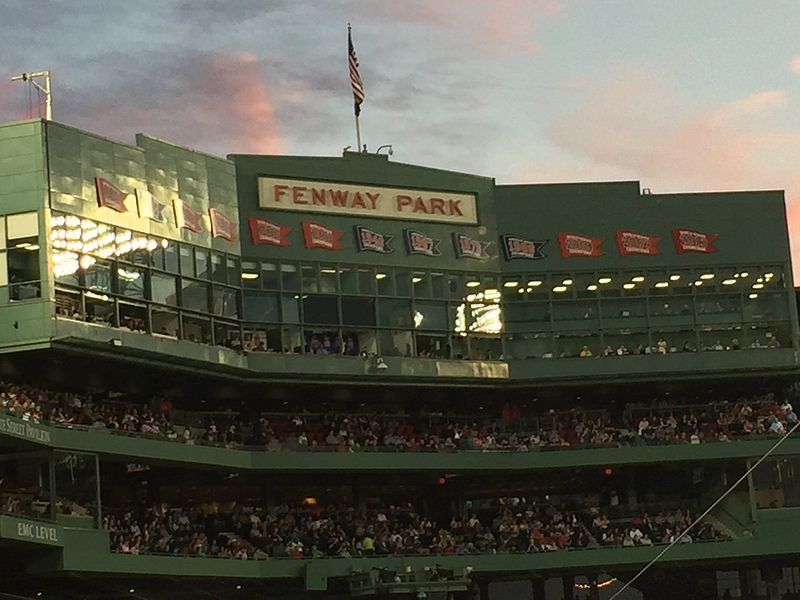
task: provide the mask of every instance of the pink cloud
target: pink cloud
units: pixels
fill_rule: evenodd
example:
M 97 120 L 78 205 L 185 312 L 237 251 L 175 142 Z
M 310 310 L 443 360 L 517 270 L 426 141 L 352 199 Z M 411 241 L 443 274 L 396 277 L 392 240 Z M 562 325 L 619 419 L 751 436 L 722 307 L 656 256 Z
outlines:
M 603 166 L 611 173 L 629 173 L 657 192 L 750 189 L 786 189 L 787 209 L 795 259 L 795 280 L 800 282 L 800 179 L 795 158 L 800 155 L 800 130 L 785 129 L 781 111 L 790 110 L 788 94 L 779 90 L 757 92 L 723 105 L 709 107 L 677 94 L 664 82 L 651 73 L 631 72 L 625 77 L 597 87 L 592 93 L 574 81 L 567 82 L 579 95 L 591 95 L 592 99 L 577 109 L 562 115 L 547 129 L 548 138 L 569 155 L 569 161 L 576 165 L 588 164 L 594 174 Z M 579 167 L 573 179 L 583 179 Z M 540 179 L 549 178 L 540 172 Z
M 798 74 L 800 74 L 800 56 L 796 56 L 790 63 L 790 67 L 792 71 Z
M 132 96 L 101 103 L 78 103 L 80 113 L 72 119 L 77 126 L 117 139 L 127 139 L 133 129 L 183 145 L 215 154 L 230 153 L 283 153 L 286 149 L 279 128 L 268 89 L 255 56 L 245 53 L 201 55 L 161 80 L 147 80 L 131 86 Z
M 389 4 L 367 5 L 366 10 L 371 11 L 374 17 L 424 25 L 459 33 L 458 39 L 454 43 L 461 47 L 465 45 L 483 54 L 496 55 L 519 52 L 532 54 L 540 52 L 540 48 L 533 38 L 533 27 L 538 19 L 560 13 L 562 0 L 496 0 L 490 3 L 482 0 L 440 0 L 436 2 L 425 0 L 406 0 Z
M 215 91 L 206 89 L 206 103 L 202 109 L 221 121 L 217 126 L 225 132 L 231 148 L 235 148 L 237 152 L 260 153 L 266 154 L 283 152 L 284 144 L 278 133 L 277 123 L 265 83 L 261 75 L 257 58 L 253 54 L 240 53 L 212 57 L 206 66 L 203 75 L 206 81 L 211 82 Z M 186 91 L 191 94 L 191 89 Z

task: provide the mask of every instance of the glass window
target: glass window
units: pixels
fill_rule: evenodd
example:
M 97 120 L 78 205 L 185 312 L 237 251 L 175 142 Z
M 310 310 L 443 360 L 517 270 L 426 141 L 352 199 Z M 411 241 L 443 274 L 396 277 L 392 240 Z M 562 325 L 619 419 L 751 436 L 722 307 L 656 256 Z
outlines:
M 418 298 L 431 298 L 431 286 L 430 275 L 425 272 L 412 272 L 411 279 L 414 296 Z
M 280 322 L 280 314 L 278 304 L 278 296 L 275 294 L 267 294 L 251 292 L 243 292 L 243 319 L 248 321 L 261 322 Z
M 281 298 L 282 321 L 286 323 L 300 323 L 300 311 L 299 309 L 300 299 L 299 295 L 283 294 Z
M 290 291 L 300 291 L 300 281 L 297 266 L 293 264 L 281 264 L 281 274 L 283 290 Z
M 235 349 L 242 347 L 241 336 L 239 328 L 236 324 L 215 320 L 214 323 L 214 340 L 215 344 Z
M 303 264 L 305 265 L 301 265 L 302 291 L 308 293 L 314 293 L 318 292 L 317 271 L 313 265 Z
M 175 277 L 158 273 L 151 273 L 150 281 L 151 287 L 151 300 L 158 303 L 177 306 L 177 298 Z M 177 332 L 177 324 L 176 329 Z
M 215 286 L 212 292 L 213 296 L 213 312 L 217 315 L 236 318 L 238 314 L 237 291 L 233 289 Z
M 450 358 L 447 355 L 447 336 L 443 335 L 433 335 L 416 333 L 417 356 L 421 358 Z
M 217 253 L 212 253 L 211 257 L 212 279 L 217 282 L 225 283 L 227 275 L 225 262 L 223 256 Z
M 360 293 L 362 294 L 375 295 L 376 283 L 374 270 L 370 268 L 371 269 L 358 268 L 359 289 Z
M 209 254 L 207 250 L 195 249 L 195 273 L 198 278 L 208 279 L 209 275 Z
M 151 312 L 152 332 L 177 338 L 179 325 L 178 316 L 176 312 L 154 307 Z
M 340 284 L 343 293 L 352 294 L 358 294 L 358 288 L 357 269 L 349 267 L 342 267 L 340 270 Z
M 257 262 L 243 261 L 242 266 L 241 278 L 242 286 L 247 289 L 260 289 L 262 283 Z
M 575 293 L 575 278 L 569 274 L 555 274 L 551 276 L 549 284 L 553 301 L 561 301 L 572 297 Z
M 86 287 L 92 290 L 107 292 L 112 292 L 111 280 L 112 280 L 110 263 L 103 261 L 99 261 L 85 270 L 85 283 Z
M 381 269 L 379 268 L 375 275 L 377 290 L 377 294 L 385 296 L 390 296 L 394 295 L 394 281 L 392 269 Z
M 12 239 L 9 235 L 7 243 L 8 250 L 5 256 L 7 277 L 10 287 L 10 296 L 12 300 L 22 300 L 40 297 L 41 293 L 39 281 L 39 245 L 36 237 L 20 238 Z
M 162 245 L 158 245 L 152 252 L 150 256 L 152 266 L 158 269 L 163 270 L 165 269 L 164 248 Z
M 395 274 L 395 280 L 397 296 L 408 297 L 412 297 L 412 277 L 410 272 L 402 270 L 398 270 Z
M 116 311 L 114 302 L 109 296 L 91 291 L 84 292 L 84 303 L 86 314 L 86 320 L 93 323 L 112 326 L 116 326 Z
M 445 279 L 443 273 L 431 273 L 431 277 L 432 297 L 434 298 L 445 299 Z
M 202 312 L 208 312 L 208 298 L 209 284 L 193 280 L 186 279 L 182 279 L 182 306 L 185 308 Z
M 239 258 L 229 257 L 226 260 L 227 280 L 229 284 L 234 285 L 239 285 L 241 278 Z
M 119 302 L 118 306 L 120 322 L 120 326 L 136 332 L 144 333 L 148 331 L 147 321 L 148 317 L 147 306 L 144 304 L 131 304 L 124 302 Z
M 416 302 L 414 306 L 413 320 L 415 328 L 427 330 L 449 330 L 445 303 L 425 302 Z
M 401 356 L 410 357 L 414 355 L 413 348 L 412 335 L 410 331 L 394 330 L 378 330 L 378 337 L 380 353 L 384 356 Z
M 6 217 L 7 238 L 10 240 L 15 239 L 33 237 L 38 237 L 38 216 L 36 212 L 30 212 L 26 213 L 12 214 Z
M 377 302 L 378 304 L 378 324 L 383 327 L 397 327 L 395 328 L 413 327 L 411 304 L 410 300 L 399 299 L 379 298 Z
M 265 263 L 267 262 L 261 264 L 261 271 L 262 285 L 264 289 L 275 290 L 280 289 L 280 276 L 275 263 Z
M 195 316 L 183 315 L 183 339 L 194 342 L 207 344 L 211 343 L 211 329 L 210 320 L 201 318 Z
M 330 296 L 305 296 L 303 299 L 303 314 L 305 323 L 326 324 L 338 324 L 338 313 L 336 297 Z
M 361 352 L 365 352 L 369 354 L 373 354 L 377 353 L 377 339 L 375 330 L 347 330 L 342 332 L 342 353 L 349 356 L 358 356 Z
M 463 290 L 463 285 L 461 276 L 457 274 L 449 274 L 447 277 L 447 294 L 450 299 L 461 299 L 464 297 Z
M 164 250 L 164 269 L 173 273 L 178 273 L 179 269 L 179 263 L 178 250 L 176 244 L 168 244 Z
M 180 264 L 181 274 L 187 277 L 194 277 L 194 265 L 193 248 L 182 245 L 179 250 L 180 256 Z
M 336 293 L 338 287 L 337 282 L 337 271 L 336 267 L 327 265 L 320 266 L 319 278 L 320 292 L 325 293 Z
M 374 300 L 367 298 L 345 297 L 341 298 L 342 310 L 342 323 L 346 325 L 367 326 L 375 326 L 376 323 L 375 314 Z
M 132 298 L 145 299 L 145 270 L 128 266 L 121 266 L 117 268 L 117 285 L 119 294 L 125 296 Z

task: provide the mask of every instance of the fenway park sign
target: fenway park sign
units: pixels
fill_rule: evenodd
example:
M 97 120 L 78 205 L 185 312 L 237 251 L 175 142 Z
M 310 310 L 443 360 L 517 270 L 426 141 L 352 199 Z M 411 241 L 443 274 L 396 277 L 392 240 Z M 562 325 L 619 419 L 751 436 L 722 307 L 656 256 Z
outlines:
M 276 209 L 365 217 L 431 221 L 465 224 L 477 224 L 476 196 L 472 194 L 404 189 L 265 177 L 260 177 L 258 181 L 259 193 L 259 207 L 266 209 Z

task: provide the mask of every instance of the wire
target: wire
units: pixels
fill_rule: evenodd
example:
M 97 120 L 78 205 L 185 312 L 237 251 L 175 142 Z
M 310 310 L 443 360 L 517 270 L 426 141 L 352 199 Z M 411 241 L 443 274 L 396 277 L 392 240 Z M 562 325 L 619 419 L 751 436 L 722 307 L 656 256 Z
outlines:
M 608 600 L 613 600 L 629 587 L 674 546 L 680 543 L 682 538 L 686 535 L 726 497 L 741 483 L 795 431 L 800 425 L 799 421 L 787 432 L 764 454 L 731 486 L 679 535 L 640 570 L 615 593 Z

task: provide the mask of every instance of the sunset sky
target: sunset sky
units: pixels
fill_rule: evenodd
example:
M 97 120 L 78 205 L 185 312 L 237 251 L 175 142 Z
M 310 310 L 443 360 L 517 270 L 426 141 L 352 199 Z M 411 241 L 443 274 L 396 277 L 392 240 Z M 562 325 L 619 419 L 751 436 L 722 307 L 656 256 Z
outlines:
M 499 183 L 572 181 L 637 180 L 655 192 L 785 188 L 797 270 L 800 265 L 800 8 L 799 0 L 475 0 L 140 0 L 136 2 L 72 0 L 0 0 L 0 122 L 40 115 L 26 84 L 9 82 L 11 75 L 43 69 L 52 70 L 55 120 L 129 143 L 139 131 L 217 155 L 232 153 L 283 153 L 305 155 L 336 155 L 355 142 L 352 100 L 347 70 L 346 33 L 350 21 L 366 94 L 361 117 L 362 138 L 371 151 L 383 144 L 394 145 L 393 160 L 496 177 Z

